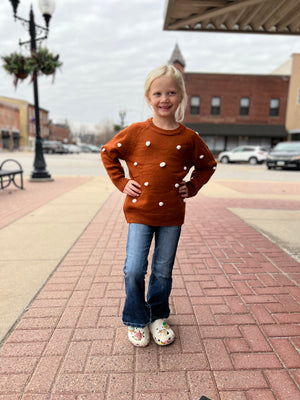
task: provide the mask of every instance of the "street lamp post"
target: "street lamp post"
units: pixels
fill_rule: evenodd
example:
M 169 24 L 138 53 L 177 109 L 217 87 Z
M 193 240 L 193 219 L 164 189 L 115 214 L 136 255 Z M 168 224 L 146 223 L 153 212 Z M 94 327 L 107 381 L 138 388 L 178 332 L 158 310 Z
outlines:
M 55 0 L 39 0 L 40 9 L 44 17 L 46 24 L 46 28 L 35 24 L 33 9 L 31 5 L 29 20 L 17 16 L 17 10 L 20 0 L 10 0 L 12 5 L 15 19 L 21 20 L 21 21 L 26 23 L 29 27 L 30 42 L 20 42 L 21 45 L 28 43 L 30 43 L 30 47 L 31 55 L 36 49 L 36 42 L 46 39 L 48 35 L 50 19 L 55 7 Z M 34 96 L 35 118 L 36 137 L 35 148 L 34 169 L 31 174 L 31 181 L 47 181 L 52 180 L 50 174 L 47 170 L 43 152 L 40 125 L 39 100 L 38 91 L 38 79 L 37 73 L 33 80 Z M 45 33 L 44 37 L 37 38 L 36 33 L 36 27 Z

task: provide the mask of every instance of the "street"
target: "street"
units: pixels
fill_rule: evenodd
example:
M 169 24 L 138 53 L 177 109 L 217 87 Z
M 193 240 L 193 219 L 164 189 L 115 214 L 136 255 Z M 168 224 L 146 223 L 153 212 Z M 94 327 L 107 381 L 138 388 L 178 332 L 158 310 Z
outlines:
M 79 154 L 46 154 L 44 155 L 48 171 L 54 179 L 56 175 L 62 176 L 64 175 L 81 176 L 102 176 L 106 174 L 100 158 L 100 154 L 94 153 L 83 153 Z M 272 182 L 276 181 L 289 182 L 300 182 L 300 171 L 278 170 L 268 170 L 265 164 L 252 166 L 247 164 L 223 164 L 219 163 L 213 179 L 237 180 L 252 181 L 266 181 Z M 4 159 L 13 158 L 20 162 L 23 168 L 25 176 L 29 176 L 33 168 L 34 153 L 24 152 L 1 152 L 0 157 L 1 163 Z

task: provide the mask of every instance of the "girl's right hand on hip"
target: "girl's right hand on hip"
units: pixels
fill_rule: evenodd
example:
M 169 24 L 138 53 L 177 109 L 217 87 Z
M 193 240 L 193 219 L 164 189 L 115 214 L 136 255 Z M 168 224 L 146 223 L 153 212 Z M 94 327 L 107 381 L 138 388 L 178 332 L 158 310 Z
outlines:
M 141 189 L 141 185 L 137 182 L 133 180 L 129 180 L 124 188 L 123 193 L 127 194 L 128 195 L 133 197 L 137 197 L 139 196 L 141 192 L 140 187 Z

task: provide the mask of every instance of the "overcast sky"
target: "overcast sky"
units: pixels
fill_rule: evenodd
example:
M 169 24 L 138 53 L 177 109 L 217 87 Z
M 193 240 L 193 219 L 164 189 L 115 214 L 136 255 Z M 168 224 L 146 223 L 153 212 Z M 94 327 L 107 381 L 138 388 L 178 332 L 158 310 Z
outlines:
M 56 8 L 50 23 L 50 33 L 46 45 L 53 53 L 59 53 L 63 66 L 57 73 L 53 84 L 52 78 L 43 76 L 39 78 L 39 88 L 40 106 L 48 110 L 50 118 L 55 122 L 60 122 L 66 119 L 73 124 L 91 124 L 102 123 L 108 120 L 119 123 L 119 110 L 126 110 L 126 124 L 147 118 L 149 114 L 143 98 L 143 87 L 146 76 L 150 70 L 161 64 L 167 63 L 177 42 L 185 59 L 187 72 L 206 72 L 268 74 L 289 59 L 292 53 L 300 53 L 300 38 L 296 36 L 206 33 L 163 31 L 165 2 L 161 0 L 56 0 Z M 14 22 L 10 0 L 1 0 L 0 9 L 0 56 L 19 49 L 18 39 L 27 40 L 28 34 L 20 22 Z M 33 89 L 28 80 L 19 84 L 15 91 L 11 77 L 0 67 L 0 95 L 22 99 L 33 103 Z M 18 15 L 28 19 L 31 2 L 35 13 L 36 24 L 45 25 L 38 6 L 38 0 L 21 0 L 18 10 Z M 23 48 L 24 53 L 29 51 Z

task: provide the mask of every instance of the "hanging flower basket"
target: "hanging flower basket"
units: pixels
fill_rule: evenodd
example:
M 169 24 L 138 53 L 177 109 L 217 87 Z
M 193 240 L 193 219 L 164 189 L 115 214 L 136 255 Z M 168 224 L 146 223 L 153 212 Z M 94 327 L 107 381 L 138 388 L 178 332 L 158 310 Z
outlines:
M 62 62 L 59 61 L 59 55 L 54 55 L 46 48 L 41 48 L 41 47 L 32 53 L 32 59 L 34 63 L 34 67 L 35 73 L 41 73 L 47 75 L 54 75 L 56 71 L 56 69 L 62 66 Z
M 19 53 L 15 52 L 7 56 L 3 56 L 2 58 L 3 62 L 3 68 L 10 74 L 14 76 L 14 85 L 17 86 L 18 80 L 22 80 L 26 79 L 29 75 L 33 73 L 34 69 L 34 65 L 33 61 L 31 57 L 27 57 Z
M 57 68 L 61 67 L 62 63 L 59 60 L 59 55 L 53 55 L 48 49 L 44 48 L 39 48 L 32 52 L 31 56 L 27 57 L 19 53 L 15 52 L 9 55 L 1 57 L 3 61 L 3 66 L 6 71 L 10 74 L 14 76 L 14 85 L 17 86 L 18 80 L 22 80 L 26 79 L 30 74 L 33 80 L 40 74 L 51 75 L 55 75 Z

